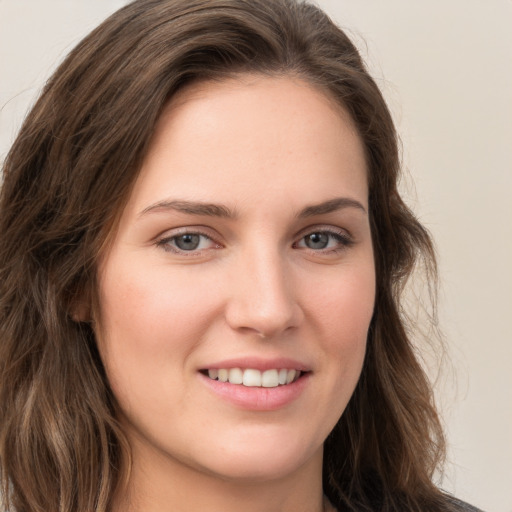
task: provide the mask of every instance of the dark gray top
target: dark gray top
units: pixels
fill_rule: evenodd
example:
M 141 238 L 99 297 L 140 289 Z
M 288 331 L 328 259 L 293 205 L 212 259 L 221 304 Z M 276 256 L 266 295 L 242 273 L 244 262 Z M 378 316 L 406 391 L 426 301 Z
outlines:
M 465 502 L 458 500 L 454 498 L 452 502 L 460 508 L 457 509 L 461 511 L 459 512 L 483 512 L 482 510 L 475 507 Z

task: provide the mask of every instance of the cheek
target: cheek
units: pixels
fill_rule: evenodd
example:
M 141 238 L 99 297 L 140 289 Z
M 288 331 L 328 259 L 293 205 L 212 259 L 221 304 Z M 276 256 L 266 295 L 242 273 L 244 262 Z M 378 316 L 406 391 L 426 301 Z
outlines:
M 97 336 L 99 350 L 112 390 L 124 412 L 131 422 L 137 423 L 140 418 L 137 411 L 145 410 L 148 417 L 164 419 L 163 411 L 171 411 L 169 404 L 183 409 L 179 392 L 183 383 L 183 371 L 187 366 L 188 357 L 203 337 L 215 309 L 214 292 L 198 294 L 195 285 L 185 278 L 183 271 L 171 273 L 168 267 L 154 262 L 140 264 L 134 256 L 128 261 L 112 257 L 111 263 L 103 269 L 103 277 L 100 281 L 100 318 Z
M 323 389 L 315 395 L 316 405 L 316 413 L 325 427 L 322 433 L 323 441 L 342 415 L 347 406 L 359 380 L 365 356 L 368 331 L 373 313 L 375 297 L 375 279 L 372 261 L 369 259 L 368 264 L 345 265 L 334 269 L 330 274 L 317 283 L 316 292 L 310 295 L 308 316 L 311 320 L 309 333 L 313 343 L 320 351 L 319 366 Z
M 329 338 L 333 343 L 350 345 L 362 339 L 366 341 L 366 336 L 373 313 L 375 298 L 375 278 L 373 266 L 368 265 L 361 268 L 346 269 L 338 274 L 325 281 L 323 288 L 319 288 L 311 300 L 311 307 L 315 308 L 318 329 L 330 333 Z
M 329 377 L 333 392 L 335 397 L 326 397 L 326 400 L 333 399 L 339 406 L 336 415 L 341 415 L 359 379 L 365 356 L 368 331 L 374 309 L 375 293 L 375 277 L 372 263 L 368 265 L 345 267 L 342 272 L 338 272 L 327 281 L 322 291 L 318 291 L 311 299 L 311 307 L 315 309 L 310 316 L 315 319 L 312 324 L 317 342 L 321 343 L 326 364 L 330 368 Z
M 167 269 L 157 265 L 135 265 L 131 265 L 119 266 L 115 269 L 106 269 L 105 275 L 109 277 L 103 281 L 101 288 L 101 320 L 103 328 L 103 337 L 113 341 L 123 337 L 123 343 L 131 342 L 132 344 L 143 343 L 148 350 L 168 347 L 175 348 L 181 342 L 188 343 L 192 334 L 202 330 L 205 326 L 202 320 L 208 317 L 215 309 L 215 295 L 209 286 L 202 286 L 202 293 L 198 293 L 197 288 L 190 279 L 190 275 L 185 272 L 171 272 Z
M 98 347 L 114 394 L 127 407 L 155 388 L 169 390 L 180 384 L 178 369 L 183 367 L 188 356 L 201 341 L 215 314 L 216 308 L 215 287 L 207 287 L 204 293 L 198 294 L 196 286 L 181 272 L 172 273 L 157 264 L 143 265 L 124 264 L 119 259 L 104 269 L 104 279 L 100 280 L 100 328 L 97 333 Z

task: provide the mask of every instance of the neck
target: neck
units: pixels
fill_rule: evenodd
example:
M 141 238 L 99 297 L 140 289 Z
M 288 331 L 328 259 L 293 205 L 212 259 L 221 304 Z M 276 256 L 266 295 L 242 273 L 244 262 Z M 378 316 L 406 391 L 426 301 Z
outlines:
M 322 473 L 322 455 L 321 451 L 292 473 L 285 476 L 273 478 L 227 478 L 194 468 L 162 455 L 152 458 L 150 463 L 141 464 L 135 449 L 133 454 L 132 469 L 126 486 L 119 489 L 115 496 L 112 512 L 203 512 L 204 510 L 228 512 L 299 512 L 330 512 L 334 510 L 323 497 L 321 471 Z

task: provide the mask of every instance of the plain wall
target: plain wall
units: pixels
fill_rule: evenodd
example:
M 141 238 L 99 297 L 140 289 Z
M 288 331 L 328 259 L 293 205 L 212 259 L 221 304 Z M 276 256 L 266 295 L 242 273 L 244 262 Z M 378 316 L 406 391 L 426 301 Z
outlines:
M 508 0 L 460 0 L 419 2 L 407 0 L 322 0 L 317 3 L 351 34 L 370 66 L 389 103 L 403 141 L 404 167 L 415 182 L 415 190 L 407 177 L 403 192 L 424 224 L 431 230 L 437 243 L 441 274 L 440 315 L 458 382 L 445 374 L 438 389 L 450 445 L 449 462 L 442 487 L 489 512 L 512 512 L 512 194 L 512 2 Z M 70 49 L 104 17 L 125 3 L 121 0 L 0 0 L 0 161 L 4 157 L 27 110 L 50 73 Z

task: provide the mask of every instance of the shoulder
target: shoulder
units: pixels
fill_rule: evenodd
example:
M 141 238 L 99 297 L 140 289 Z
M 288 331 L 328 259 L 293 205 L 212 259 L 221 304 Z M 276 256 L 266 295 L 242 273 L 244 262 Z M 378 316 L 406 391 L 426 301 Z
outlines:
M 450 502 L 453 507 L 452 511 L 457 512 L 485 512 L 467 503 L 462 501 L 455 498 L 450 498 Z

